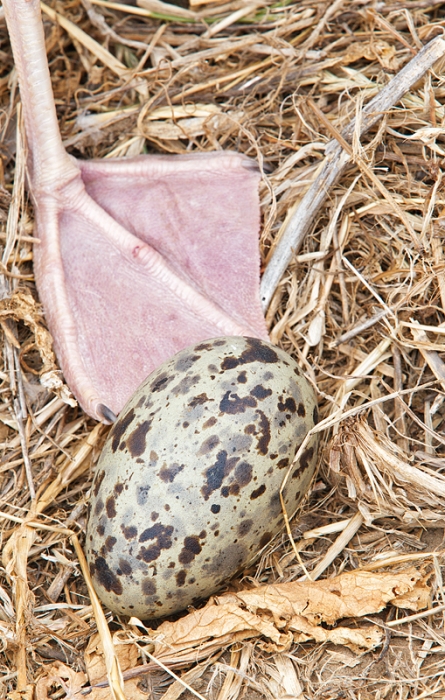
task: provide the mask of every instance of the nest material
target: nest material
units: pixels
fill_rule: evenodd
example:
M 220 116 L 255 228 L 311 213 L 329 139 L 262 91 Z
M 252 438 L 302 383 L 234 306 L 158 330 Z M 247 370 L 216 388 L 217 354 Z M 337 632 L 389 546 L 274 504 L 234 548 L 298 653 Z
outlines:
M 323 444 L 319 474 L 300 516 L 269 548 L 258 564 L 230 584 L 229 597 L 244 588 L 321 577 L 328 580 L 345 571 L 388 571 L 428 583 L 431 596 L 426 613 L 396 612 L 395 604 L 372 616 L 374 625 L 385 632 L 375 649 L 360 657 L 329 634 L 314 642 L 291 635 L 288 645 L 273 648 L 250 634 L 231 645 L 227 639 L 197 666 L 189 655 L 179 682 L 155 665 L 151 632 L 101 613 L 90 599 L 81 546 L 91 474 L 108 429 L 89 420 L 74 404 L 57 367 L 32 281 L 32 211 L 24 191 L 26 155 L 11 54 L 4 22 L 0 19 L 2 41 L 0 227 L 2 241 L 0 322 L 4 333 L 0 417 L 1 449 L 0 477 L 3 566 L 0 576 L 1 693 L 40 698 L 72 696 L 103 680 L 106 659 L 113 690 L 119 696 L 118 658 L 126 676 L 125 697 L 179 697 L 185 683 L 207 698 L 352 697 L 443 697 L 444 680 L 443 585 L 441 574 L 445 512 L 445 363 L 445 271 L 443 233 L 445 229 L 443 60 L 423 76 L 365 137 L 352 136 L 353 159 L 315 217 L 312 228 L 285 273 L 267 313 L 272 340 L 296 357 L 318 390 Z M 139 7 L 75 0 L 44 8 L 48 53 L 62 135 L 69 152 L 83 158 L 134 155 L 146 152 L 179 153 L 233 148 L 257 159 L 264 172 L 262 203 L 264 222 L 260 248 L 265 266 L 270 259 L 288 216 L 311 185 L 324 161 L 326 144 L 443 27 L 443 6 L 434 0 L 386 3 L 340 0 L 331 3 L 289 2 L 209 2 L 186 9 L 151 0 L 140 0 Z M 110 697 L 110 688 L 93 689 L 93 697 Z M 358 618 L 352 625 L 365 634 L 368 628 Z

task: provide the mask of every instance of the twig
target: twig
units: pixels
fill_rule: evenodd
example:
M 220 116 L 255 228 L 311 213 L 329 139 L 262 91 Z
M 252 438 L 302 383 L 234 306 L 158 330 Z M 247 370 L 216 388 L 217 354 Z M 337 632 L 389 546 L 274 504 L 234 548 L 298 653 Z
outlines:
M 445 610 L 445 604 L 441 604 L 418 613 L 394 620 L 386 623 L 387 627 L 394 627 L 402 624 L 411 623 L 419 619 L 431 616 L 437 613 Z
M 344 530 L 340 534 L 329 548 L 324 557 L 310 574 L 310 579 L 314 581 L 318 579 L 318 578 L 343 550 L 361 527 L 364 522 L 364 516 L 358 511 L 350 520 Z M 308 579 L 305 575 L 298 580 L 303 581 Z
M 95 619 L 102 644 L 107 670 L 107 674 L 108 680 L 112 694 L 115 700 L 125 700 L 125 693 L 123 685 L 123 678 L 120 666 L 115 650 L 111 634 L 101 605 L 93 586 L 89 573 L 88 565 L 85 558 L 81 545 L 76 535 L 72 535 L 71 538 L 88 590 Z
M 343 137 L 331 123 L 320 109 L 316 105 L 310 98 L 308 102 L 312 109 L 331 135 L 349 155 L 354 163 L 388 202 L 394 211 L 399 217 L 405 226 L 411 237 L 416 250 L 420 250 L 422 246 L 406 214 L 370 167 L 364 161 L 358 153 L 354 152 L 352 147 Z
M 261 286 L 261 298 L 264 310 L 267 309 L 283 274 L 292 258 L 299 249 L 306 234 L 313 224 L 315 216 L 325 200 L 330 188 L 338 179 L 352 157 L 333 139 L 327 146 L 325 162 L 317 177 L 293 213 L 281 238 L 276 246 L 262 279 Z M 423 48 L 370 102 L 361 114 L 360 135 L 365 134 L 382 116 L 385 112 L 395 105 L 408 90 L 431 68 L 435 62 L 445 54 L 445 40 L 441 37 L 436 37 Z M 354 118 L 342 133 L 342 137 L 347 141 L 351 139 L 357 123 Z
M 330 343 L 329 347 L 334 348 L 343 343 L 349 342 L 353 338 L 358 335 L 367 330 L 377 323 L 383 318 L 388 315 L 389 311 L 382 309 L 371 317 L 366 319 L 355 326 L 340 336 L 334 341 Z

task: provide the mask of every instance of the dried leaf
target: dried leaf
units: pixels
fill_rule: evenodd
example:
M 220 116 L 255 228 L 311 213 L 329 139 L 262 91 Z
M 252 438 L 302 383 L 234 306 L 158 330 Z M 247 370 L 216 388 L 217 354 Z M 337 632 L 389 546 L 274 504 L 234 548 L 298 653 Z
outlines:
M 35 695 L 36 700 L 46 700 L 54 696 L 55 688 L 61 688 L 64 693 L 64 697 L 68 699 L 73 698 L 81 700 L 82 696 L 81 691 L 87 680 L 87 675 L 83 672 L 77 672 L 60 662 L 55 662 L 50 668 L 45 675 L 36 682 Z
M 399 63 L 396 57 L 396 49 L 394 45 L 390 45 L 385 41 L 379 40 L 370 42 L 354 42 L 350 44 L 346 53 L 342 59 L 342 63 L 347 64 L 352 63 L 364 58 L 370 61 L 378 60 L 384 68 L 391 70 L 399 70 Z
M 380 612 L 389 602 L 400 607 L 404 604 L 412 610 L 420 610 L 428 605 L 430 590 L 422 572 L 411 567 L 404 571 L 393 573 L 378 573 L 365 571 L 349 572 L 328 580 L 311 582 L 295 582 L 264 586 L 214 598 L 204 607 L 175 622 L 164 622 L 151 634 L 155 644 L 154 656 L 166 663 L 170 660 L 180 660 L 202 658 L 217 649 L 244 639 L 262 636 L 261 646 L 268 651 L 285 652 L 294 641 L 300 642 L 311 640 L 322 643 L 329 642 L 347 646 L 355 652 L 372 649 L 383 641 L 381 629 L 373 626 L 357 629 L 343 626 L 327 629 L 321 624 L 332 626 L 343 618 L 360 617 Z
M 84 659 L 89 681 L 92 686 L 96 685 L 107 680 L 107 671 L 103 649 L 99 634 L 96 634 L 91 637 L 84 655 Z M 113 638 L 116 654 L 122 671 L 133 668 L 137 665 L 137 661 L 139 654 L 139 650 L 135 644 L 124 643 L 120 642 L 119 633 L 116 633 Z M 125 696 L 134 700 L 147 700 L 147 694 L 138 689 L 138 679 L 130 679 L 124 683 Z M 112 697 L 109 687 L 101 688 L 93 688 L 89 696 L 93 700 L 108 700 Z
M 34 684 L 27 684 L 25 688 L 21 690 L 15 690 L 10 693 L 6 696 L 8 700 L 33 700 L 34 696 Z
M 42 325 L 43 316 L 40 306 L 31 295 L 18 291 L 0 301 L 0 317 L 1 321 L 11 318 L 15 320 L 24 322 L 30 329 L 34 336 L 35 345 L 40 355 L 43 365 L 41 372 L 41 384 L 50 389 L 66 403 L 72 406 L 78 405 L 70 391 L 61 379 L 61 373 L 56 364 L 55 357 L 52 347 L 53 343 L 52 337 L 48 330 Z M 5 324 L 1 323 L 4 330 Z
M 31 295 L 21 292 L 16 292 L 10 296 L 0 300 L 0 319 L 4 320 L 8 318 L 12 318 L 16 321 L 23 321 L 30 329 L 35 337 L 35 343 L 41 357 L 43 365 L 43 372 L 57 369 L 55 362 L 55 357 L 52 348 L 52 338 L 49 332 L 45 329 L 41 323 L 42 319 L 42 313 L 40 307 Z

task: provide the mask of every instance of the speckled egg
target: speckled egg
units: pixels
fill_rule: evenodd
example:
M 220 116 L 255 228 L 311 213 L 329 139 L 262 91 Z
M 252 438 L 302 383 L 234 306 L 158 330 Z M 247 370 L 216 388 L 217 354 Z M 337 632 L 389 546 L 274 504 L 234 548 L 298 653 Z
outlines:
M 147 620 L 179 611 L 202 600 L 218 590 L 262 549 L 284 524 L 278 490 L 304 437 L 318 419 L 314 392 L 294 360 L 283 351 L 262 340 L 244 337 L 224 337 L 208 340 L 180 352 L 153 372 L 130 399 L 110 432 L 98 464 L 92 488 L 86 543 L 87 556 L 94 585 L 101 600 L 113 611 Z M 315 468 L 317 442 L 315 437 L 306 447 L 298 463 L 293 465 L 284 493 L 288 515 L 292 515 L 308 487 Z

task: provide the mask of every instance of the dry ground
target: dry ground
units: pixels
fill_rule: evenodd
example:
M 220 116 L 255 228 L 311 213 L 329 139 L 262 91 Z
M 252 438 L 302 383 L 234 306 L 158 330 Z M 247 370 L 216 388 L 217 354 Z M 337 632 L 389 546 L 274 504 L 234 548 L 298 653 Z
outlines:
M 363 619 L 353 615 L 341 623 L 359 631 L 371 622 L 384 633 L 372 649 L 316 641 L 295 642 L 282 649 L 265 644 L 261 635 L 219 650 L 197 670 L 191 661 L 181 670 L 197 693 L 212 700 L 276 698 L 445 698 L 444 592 L 442 575 L 445 517 L 445 365 L 440 357 L 445 348 L 444 168 L 445 154 L 443 61 L 437 62 L 362 140 L 356 130 L 352 143 L 354 157 L 327 198 L 282 279 L 267 315 L 272 340 L 294 355 L 318 390 L 323 429 L 319 472 L 298 522 L 290 523 L 294 542 L 283 534 L 231 590 L 297 580 L 307 574 L 324 579 L 355 570 L 402 573 L 409 565 L 429 588 L 426 616 L 391 605 Z M 375 2 L 365 0 L 213 2 L 186 11 L 142 0 L 139 7 L 118 5 L 101 0 L 50 2 L 59 17 L 44 11 L 47 46 L 62 136 L 69 151 L 82 158 L 233 148 L 257 159 L 265 173 L 261 191 L 263 218 L 261 252 L 266 267 L 286 217 L 312 183 L 325 157 L 325 146 L 427 42 L 443 32 L 445 4 L 431 0 Z M 96 647 L 98 625 L 69 531 L 82 535 L 92 472 L 108 429 L 91 420 L 48 387 L 49 379 L 59 381 L 36 297 L 32 273 L 33 211 L 24 190 L 24 135 L 17 117 L 18 91 L 4 19 L 0 17 L 0 235 L 2 243 L 0 319 L 3 331 L 3 366 L 0 372 L 0 510 L 3 557 L 0 573 L 0 694 L 42 698 L 81 697 L 94 681 L 93 662 L 102 663 Z M 126 652 L 125 668 L 149 662 L 150 640 L 135 627 L 106 612 L 109 628 Z M 137 676 L 126 697 L 179 698 L 179 690 L 166 671 Z M 38 498 L 32 507 L 27 480 L 31 472 Z

